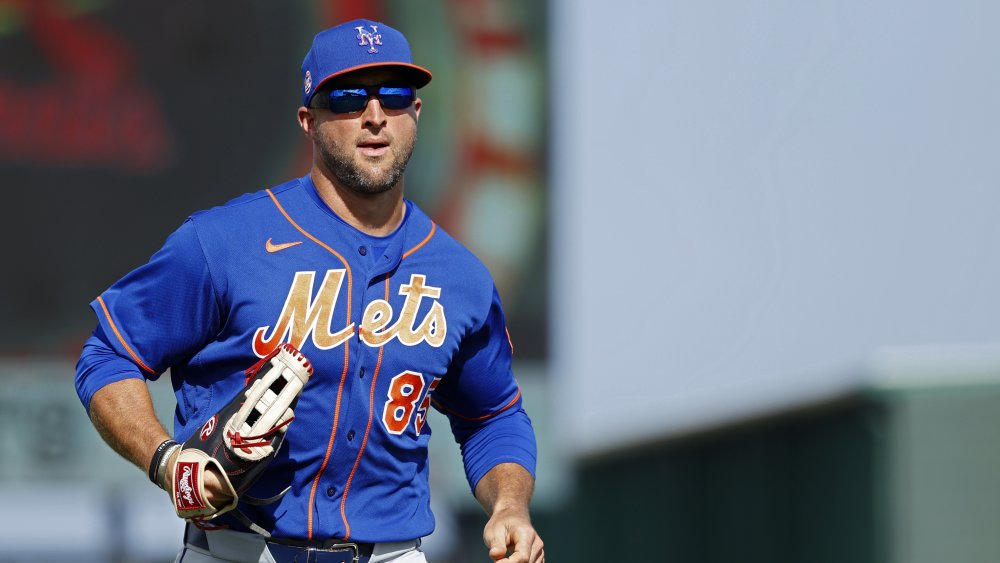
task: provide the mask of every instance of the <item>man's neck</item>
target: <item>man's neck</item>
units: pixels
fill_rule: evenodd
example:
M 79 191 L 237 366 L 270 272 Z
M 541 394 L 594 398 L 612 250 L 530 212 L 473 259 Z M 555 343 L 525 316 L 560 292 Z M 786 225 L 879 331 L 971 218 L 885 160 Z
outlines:
M 401 224 L 404 214 L 402 178 L 391 190 L 377 194 L 361 194 L 339 185 L 314 167 L 309 174 L 320 197 L 332 211 L 349 224 L 369 235 L 384 236 L 392 233 Z

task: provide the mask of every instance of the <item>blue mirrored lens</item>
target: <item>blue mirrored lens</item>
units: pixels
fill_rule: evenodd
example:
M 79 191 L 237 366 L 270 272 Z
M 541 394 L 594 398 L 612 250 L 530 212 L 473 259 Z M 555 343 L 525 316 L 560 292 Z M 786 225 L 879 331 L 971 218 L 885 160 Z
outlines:
M 384 86 L 379 88 L 377 95 L 383 107 L 390 109 L 405 109 L 415 100 L 415 92 L 413 88 L 409 87 L 392 87 Z
M 412 87 L 404 86 L 381 86 L 376 89 L 356 88 L 332 89 L 329 94 L 330 110 L 337 113 L 346 113 L 362 111 L 367 104 L 370 95 L 375 95 L 379 100 L 383 108 L 396 110 L 408 108 L 415 99 L 415 91 Z
M 329 96 L 330 108 L 333 112 L 340 113 L 355 112 L 364 109 L 368 99 L 368 92 L 362 88 L 355 88 L 351 89 L 335 89 L 331 90 Z

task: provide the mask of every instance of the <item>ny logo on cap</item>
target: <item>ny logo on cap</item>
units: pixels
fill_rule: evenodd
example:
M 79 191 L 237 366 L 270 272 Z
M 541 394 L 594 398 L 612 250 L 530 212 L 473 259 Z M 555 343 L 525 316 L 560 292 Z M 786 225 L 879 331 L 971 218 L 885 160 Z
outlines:
M 368 53 L 376 53 L 378 52 L 374 45 L 382 45 L 381 36 L 378 32 L 377 26 L 371 25 L 372 32 L 365 31 L 364 26 L 357 26 L 356 28 L 358 32 L 359 46 L 363 46 L 368 45 L 369 47 Z

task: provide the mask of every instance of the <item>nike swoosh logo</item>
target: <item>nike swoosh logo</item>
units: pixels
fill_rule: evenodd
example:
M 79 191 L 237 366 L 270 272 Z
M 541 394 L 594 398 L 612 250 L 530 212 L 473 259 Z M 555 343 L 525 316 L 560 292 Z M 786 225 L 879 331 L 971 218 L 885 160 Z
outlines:
M 274 253 L 297 245 L 302 244 L 302 241 L 298 241 L 278 244 L 273 244 L 271 237 L 266 241 L 265 248 L 268 253 Z

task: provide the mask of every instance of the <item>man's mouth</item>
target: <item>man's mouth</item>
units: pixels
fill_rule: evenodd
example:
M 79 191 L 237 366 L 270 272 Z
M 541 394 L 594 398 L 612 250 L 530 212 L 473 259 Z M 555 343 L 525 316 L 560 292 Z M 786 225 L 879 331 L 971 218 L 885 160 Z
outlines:
M 389 144 L 384 141 L 371 140 L 373 141 L 366 141 L 358 144 L 359 151 L 364 155 L 370 157 L 378 157 L 383 155 L 389 151 Z

